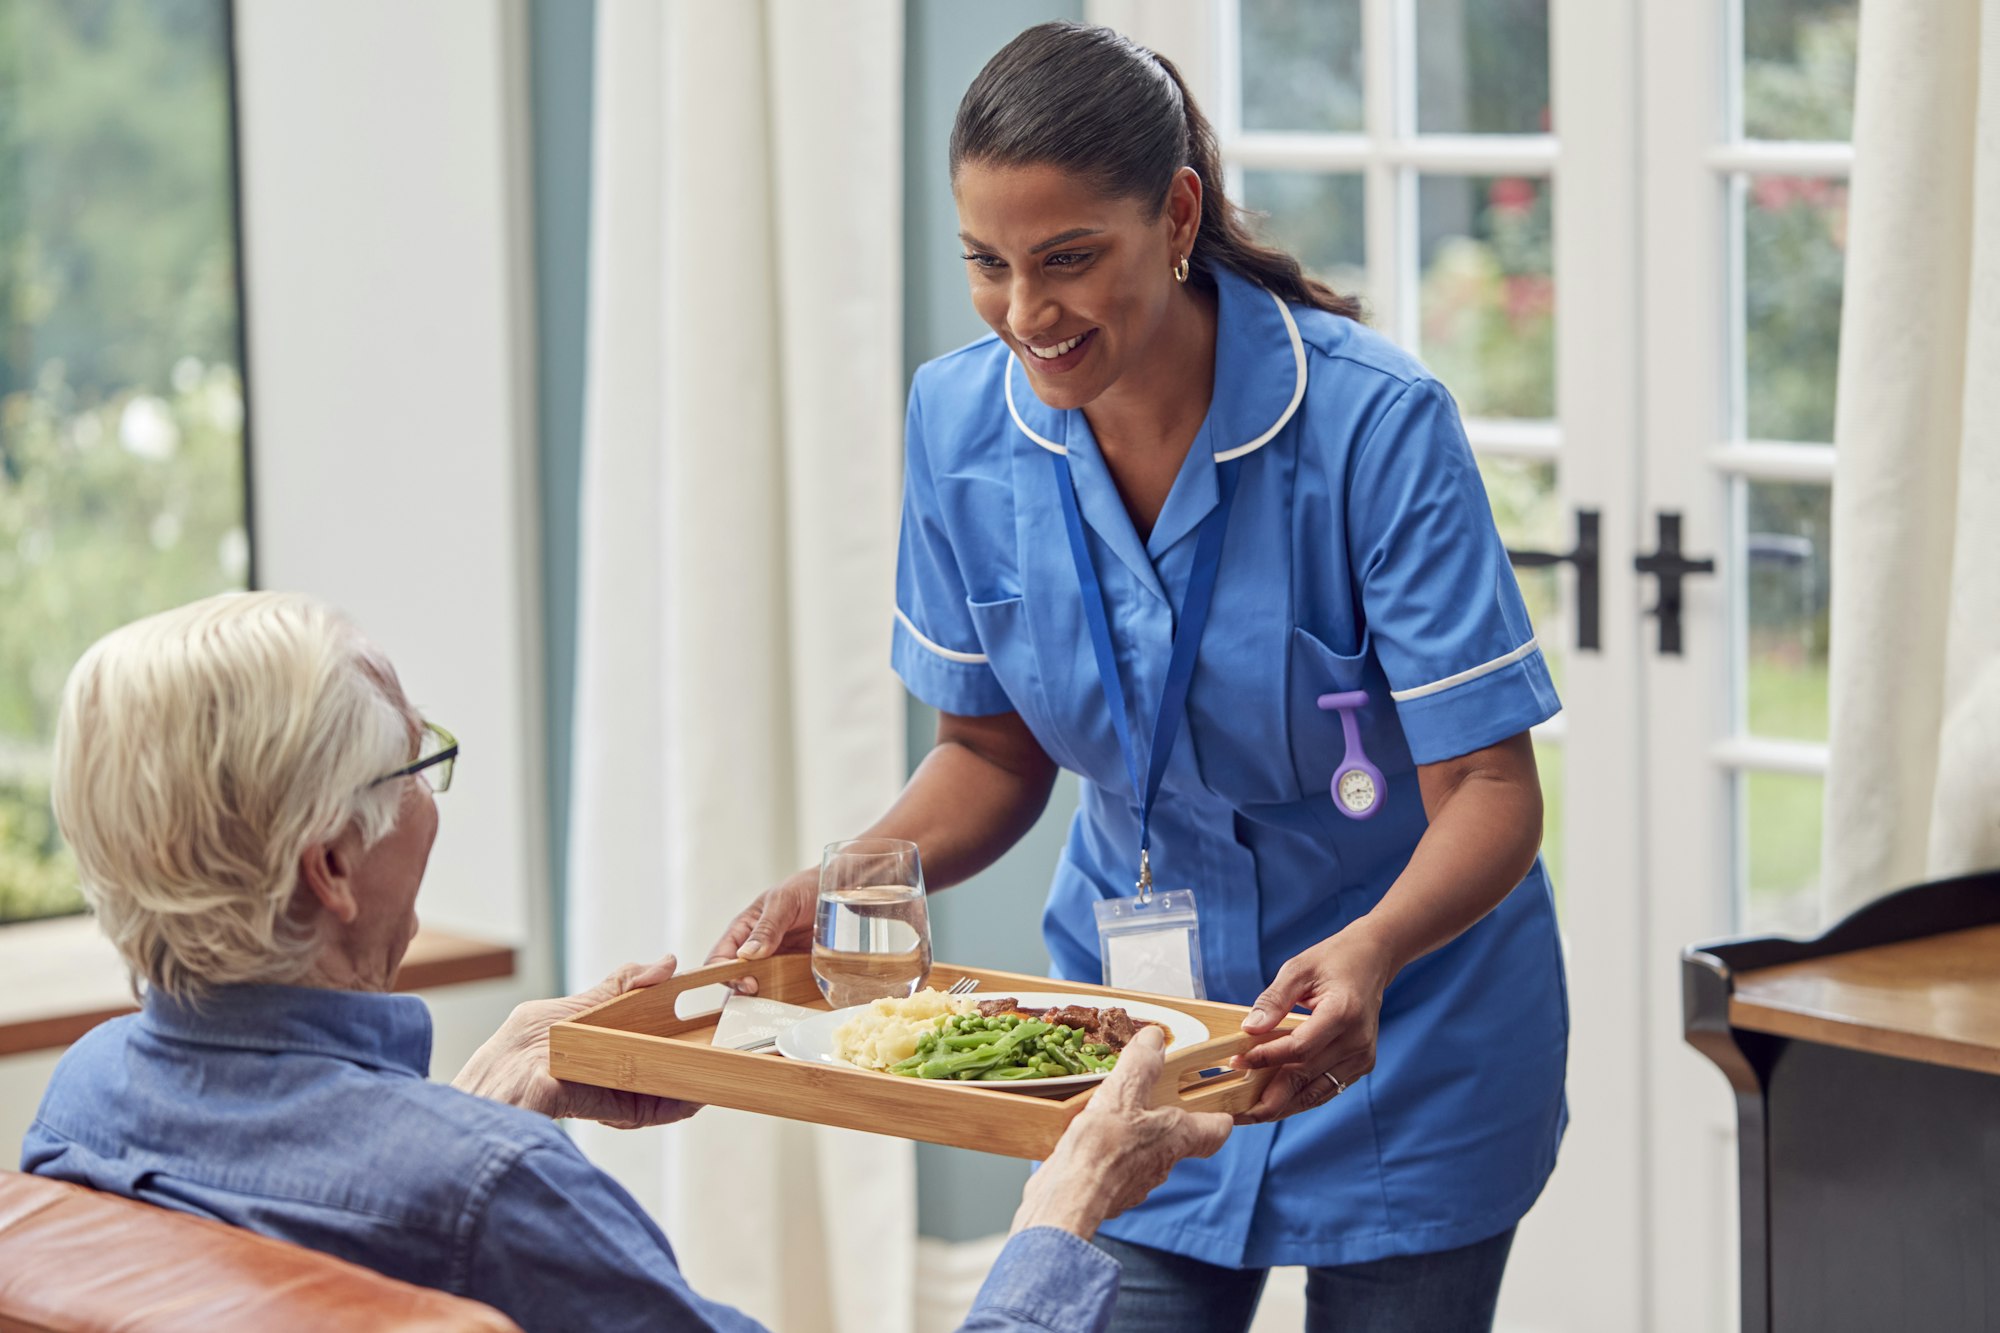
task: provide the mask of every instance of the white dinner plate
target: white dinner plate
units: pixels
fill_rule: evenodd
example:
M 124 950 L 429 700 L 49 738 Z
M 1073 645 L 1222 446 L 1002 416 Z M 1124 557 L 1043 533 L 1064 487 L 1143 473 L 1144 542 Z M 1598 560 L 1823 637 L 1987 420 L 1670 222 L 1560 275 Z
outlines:
M 1205 1022 L 1188 1014 L 1162 1005 L 1086 993 L 997 990 L 990 994 L 974 992 L 970 999 L 1013 998 L 1023 1009 L 1041 1009 L 1070 1005 L 1123 1008 L 1135 1019 L 1150 1020 L 1166 1028 L 1169 1050 L 1207 1040 L 1210 1034 Z M 836 1010 L 798 1021 L 778 1034 L 777 1050 L 789 1058 L 852 1067 L 835 1055 L 834 1031 L 869 1006 L 863 1005 Z M 983 1081 L 975 1085 L 982 1088 L 1040 1093 L 1065 1091 L 1092 1084 L 1107 1076 L 1102 1072 L 1049 1078 Z

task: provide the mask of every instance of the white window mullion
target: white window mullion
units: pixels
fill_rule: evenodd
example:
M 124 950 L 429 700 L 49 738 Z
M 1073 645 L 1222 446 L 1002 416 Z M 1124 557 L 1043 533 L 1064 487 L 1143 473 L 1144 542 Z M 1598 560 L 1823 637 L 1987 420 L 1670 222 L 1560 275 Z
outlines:
M 1477 454 L 1534 462 L 1555 462 L 1561 456 L 1561 432 L 1557 423 L 1548 421 L 1523 421 L 1473 417 L 1463 421 L 1468 441 Z
M 1823 743 L 1792 741 L 1746 736 L 1736 736 L 1719 741 L 1711 747 L 1711 758 L 1717 766 L 1725 770 L 1740 772 L 1768 772 L 1802 776 L 1824 776 L 1828 769 L 1829 747 Z
M 1228 142 L 1228 156 L 1253 169 L 1342 172 L 1361 170 L 1377 157 L 1393 166 L 1443 174 L 1546 177 L 1553 174 L 1559 152 L 1552 136 L 1472 135 L 1425 135 L 1420 137 L 1379 139 L 1371 133 L 1347 134 L 1264 132 L 1239 134 Z
M 1402 52 L 1400 0 L 1363 0 L 1364 124 L 1372 152 L 1365 168 L 1365 246 L 1372 321 L 1378 329 L 1408 345 L 1414 326 L 1413 282 L 1407 277 L 1403 238 L 1403 173 L 1389 162 L 1388 154 L 1401 136 L 1404 119 L 1400 112 Z
M 1827 444 L 1765 441 L 1735 441 L 1715 446 L 1709 452 L 1708 461 L 1721 475 L 1762 482 L 1831 484 L 1834 478 L 1835 448 Z
M 1713 147 L 1705 156 L 1706 163 L 1717 172 L 1835 179 L 1846 178 L 1852 173 L 1855 151 L 1850 143 L 1769 142 L 1745 141 Z

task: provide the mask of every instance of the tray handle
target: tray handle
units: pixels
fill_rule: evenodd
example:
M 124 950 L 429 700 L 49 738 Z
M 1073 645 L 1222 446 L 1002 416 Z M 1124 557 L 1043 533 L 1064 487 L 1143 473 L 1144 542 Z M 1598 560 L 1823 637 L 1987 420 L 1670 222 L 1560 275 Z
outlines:
M 802 955 L 780 955 L 754 960 L 732 960 L 678 974 L 655 986 L 627 992 L 579 1014 L 570 1022 L 668 1037 L 711 1025 L 714 1020 L 713 1011 L 682 1019 L 675 1013 L 680 996 L 689 991 L 748 977 L 758 981 L 758 995 L 790 1003 L 824 1004 Z
M 1289 1023 L 1268 1033 L 1228 1032 L 1168 1053 L 1154 1086 L 1149 1104 L 1155 1106 L 1177 1106 L 1190 1111 L 1221 1111 L 1233 1114 L 1253 1106 L 1276 1070 L 1230 1071 L 1222 1075 L 1190 1082 L 1190 1077 L 1204 1069 L 1227 1065 L 1231 1058 L 1277 1036 L 1296 1024 Z M 1094 1087 L 1075 1101 L 1079 1109 L 1098 1088 Z

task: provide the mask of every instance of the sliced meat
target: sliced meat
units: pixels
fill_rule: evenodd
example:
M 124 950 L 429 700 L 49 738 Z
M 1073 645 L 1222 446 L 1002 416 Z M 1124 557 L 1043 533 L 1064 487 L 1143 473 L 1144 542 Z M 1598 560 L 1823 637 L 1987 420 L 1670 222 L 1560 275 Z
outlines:
M 1113 1007 L 1102 1010 L 1102 1035 L 1091 1038 L 1111 1046 L 1115 1050 L 1122 1050 L 1136 1033 L 1138 1026 L 1133 1018 L 1122 1008 Z
M 1107 1045 L 1114 1051 L 1122 1050 L 1132 1039 L 1140 1028 L 1158 1025 L 1148 1020 L 1135 1020 L 1124 1008 L 1112 1006 L 1101 1008 L 1071 1005 L 1036 1011 L 1023 1009 L 1014 997 L 996 997 L 976 1002 L 980 1016 L 990 1017 L 1012 1014 L 1070 1027 L 1082 1032 L 1087 1043 Z

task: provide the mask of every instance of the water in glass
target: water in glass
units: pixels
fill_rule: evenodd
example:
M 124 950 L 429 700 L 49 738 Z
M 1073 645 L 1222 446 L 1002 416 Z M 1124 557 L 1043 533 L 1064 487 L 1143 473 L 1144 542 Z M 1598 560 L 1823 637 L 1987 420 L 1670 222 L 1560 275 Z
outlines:
M 885 840 L 864 840 L 830 845 L 823 861 L 812 953 L 813 973 L 829 1004 L 836 1008 L 862 1004 L 877 998 L 910 996 L 926 981 L 932 962 L 929 926 L 922 875 L 915 844 Z

